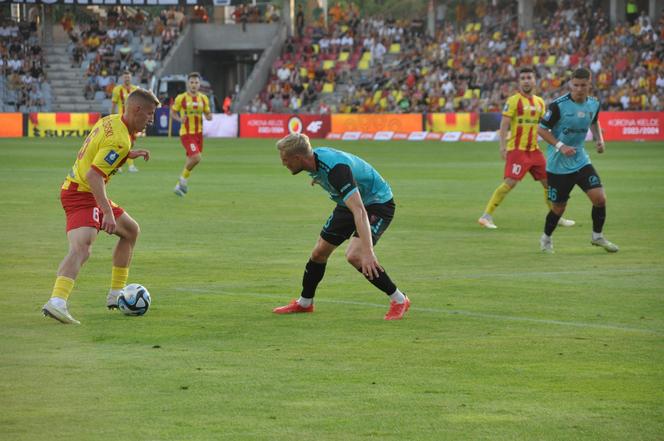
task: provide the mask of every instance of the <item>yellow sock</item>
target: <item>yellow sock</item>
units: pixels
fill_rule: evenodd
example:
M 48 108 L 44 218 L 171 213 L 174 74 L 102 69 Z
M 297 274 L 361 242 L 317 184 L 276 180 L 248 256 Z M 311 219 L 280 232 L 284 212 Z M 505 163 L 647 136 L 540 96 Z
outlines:
M 130 166 L 134 165 L 134 159 L 127 158 L 126 163 L 129 167 Z
M 184 168 L 184 169 L 181 176 L 184 179 L 188 179 L 190 175 L 191 171 L 186 168 Z
M 53 288 L 51 297 L 57 297 L 62 299 L 66 301 L 70 295 L 72 291 L 74 286 L 75 280 L 64 276 L 57 276 L 55 283 Z
M 485 209 L 485 213 L 491 215 L 494 211 L 500 204 L 512 188 L 504 182 L 497 187 L 489 201 Z
M 552 204 L 548 197 L 548 189 L 546 188 L 544 188 L 544 196 L 545 202 L 549 209 L 552 209 Z
M 119 267 L 113 266 L 112 271 L 111 290 L 119 290 L 123 289 L 126 285 L 128 278 L 129 267 Z

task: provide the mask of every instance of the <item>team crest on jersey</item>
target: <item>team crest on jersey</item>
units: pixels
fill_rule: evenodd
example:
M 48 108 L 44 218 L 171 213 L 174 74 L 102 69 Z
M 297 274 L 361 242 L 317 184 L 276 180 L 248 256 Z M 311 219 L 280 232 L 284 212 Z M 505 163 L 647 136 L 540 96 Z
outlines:
M 112 150 L 105 156 L 104 160 L 110 165 L 112 165 L 116 162 L 120 155 L 116 152 L 113 150 Z
M 546 110 L 548 111 L 544 114 L 543 119 L 543 120 L 548 121 L 550 118 L 552 114 L 551 110 Z

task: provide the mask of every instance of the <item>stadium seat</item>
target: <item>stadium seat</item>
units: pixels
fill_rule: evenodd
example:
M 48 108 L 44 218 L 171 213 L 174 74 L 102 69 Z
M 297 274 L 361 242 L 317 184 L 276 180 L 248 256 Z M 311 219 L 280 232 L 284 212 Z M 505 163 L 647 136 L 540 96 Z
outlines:
M 555 55 L 551 55 L 549 56 L 548 56 L 545 62 L 545 65 L 548 66 L 554 66 L 556 63 L 557 59 Z
M 539 65 L 540 63 L 540 57 L 538 56 L 534 56 L 532 60 L 532 64 L 535 65 Z
M 333 60 L 325 60 L 323 63 L 323 68 L 324 70 L 328 70 L 333 69 L 335 65 L 335 61 Z
M 398 43 L 393 43 L 390 45 L 389 52 L 391 54 L 397 54 L 401 52 L 401 45 Z
M 94 100 L 97 101 L 103 101 L 105 98 L 105 93 L 102 91 L 96 91 L 94 95 Z
M 326 82 L 323 86 L 322 93 L 333 93 L 334 91 L 334 84 L 332 83 Z
M 366 51 L 365 53 L 364 51 L 360 59 L 360 62 L 365 61 L 370 62 L 372 58 L 371 52 Z
M 350 54 L 349 52 L 340 52 L 339 54 L 338 61 L 344 62 L 349 60 Z
M 516 57 L 510 57 L 510 64 L 515 65 L 516 65 L 516 61 L 517 61 Z
M 361 70 L 365 70 L 369 69 L 369 61 L 363 59 L 359 61 L 358 65 L 358 69 Z

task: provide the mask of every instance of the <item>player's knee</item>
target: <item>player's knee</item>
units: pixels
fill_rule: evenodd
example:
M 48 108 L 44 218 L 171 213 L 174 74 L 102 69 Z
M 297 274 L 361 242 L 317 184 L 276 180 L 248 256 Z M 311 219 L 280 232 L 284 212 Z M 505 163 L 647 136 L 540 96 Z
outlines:
M 348 263 L 354 267 L 356 268 L 361 267 L 361 259 L 359 254 L 354 252 L 347 252 L 345 256 Z
M 327 262 L 328 256 L 326 253 L 321 250 L 317 248 L 316 248 L 312 251 L 310 259 L 314 262 L 322 264 Z
M 138 223 L 134 222 L 130 225 L 130 226 L 128 230 L 129 235 L 129 239 L 135 242 L 138 238 L 140 234 L 140 227 Z
M 81 264 L 88 260 L 91 254 L 91 248 L 92 250 L 91 244 L 87 243 L 77 244 L 72 246 L 70 250 L 70 254 L 71 254 L 73 258 Z
M 605 195 L 601 195 L 601 196 L 596 197 L 593 202 L 593 204 L 594 206 L 599 208 L 607 206 L 606 205 L 606 197 Z
M 551 209 L 556 215 L 561 216 L 564 214 L 566 208 L 566 204 L 553 204 Z

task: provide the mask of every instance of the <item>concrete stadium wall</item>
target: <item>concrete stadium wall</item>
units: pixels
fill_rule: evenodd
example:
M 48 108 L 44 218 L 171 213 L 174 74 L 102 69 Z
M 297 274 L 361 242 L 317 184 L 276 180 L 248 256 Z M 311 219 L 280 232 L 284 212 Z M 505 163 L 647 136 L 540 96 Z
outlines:
M 262 50 L 271 45 L 273 40 L 277 34 L 279 27 L 279 23 L 267 24 L 259 24 L 246 24 L 247 31 L 243 33 L 241 25 L 233 24 L 227 24 L 222 26 L 213 24 L 195 24 L 192 26 L 193 30 L 193 41 L 195 50 L 222 50 L 226 51 L 241 50 Z

